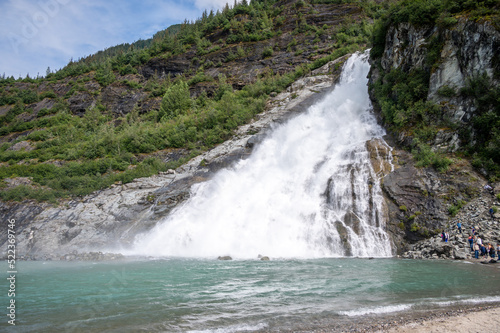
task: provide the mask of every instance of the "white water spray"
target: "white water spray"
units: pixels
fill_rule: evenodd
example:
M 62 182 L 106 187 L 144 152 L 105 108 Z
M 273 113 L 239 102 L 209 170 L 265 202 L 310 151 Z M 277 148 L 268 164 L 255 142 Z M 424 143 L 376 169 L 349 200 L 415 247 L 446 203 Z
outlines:
M 367 91 L 368 53 L 354 55 L 346 62 L 340 82 L 324 100 L 312 106 L 304 113 L 279 126 L 257 147 L 249 158 L 241 161 L 231 168 L 221 170 L 209 181 L 193 186 L 190 199 L 174 211 L 150 232 L 139 236 L 136 241 L 135 253 L 144 255 L 194 257 L 215 257 L 221 255 L 230 255 L 236 258 L 256 258 L 258 254 L 284 258 L 301 258 L 355 256 L 391 256 L 391 249 L 381 213 L 382 199 L 378 178 L 371 165 L 366 145 L 366 141 L 383 136 L 385 131 L 379 126 L 371 112 L 371 106 Z

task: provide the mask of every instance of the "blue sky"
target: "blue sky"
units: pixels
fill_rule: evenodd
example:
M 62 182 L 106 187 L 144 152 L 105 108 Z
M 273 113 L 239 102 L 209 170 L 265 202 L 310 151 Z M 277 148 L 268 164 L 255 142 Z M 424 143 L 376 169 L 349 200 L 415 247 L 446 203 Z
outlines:
M 45 74 L 48 66 L 54 71 L 65 66 L 71 58 L 75 60 L 112 46 L 123 43 L 130 43 L 140 39 L 150 38 L 156 32 L 174 24 L 181 23 L 186 19 L 193 20 L 199 18 L 204 10 L 223 8 L 227 0 L 108 0 L 0 0 L 0 76 L 4 73 L 8 76 L 25 77 L 28 72 L 31 77 Z M 231 0 L 230 5 L 235 2 Z

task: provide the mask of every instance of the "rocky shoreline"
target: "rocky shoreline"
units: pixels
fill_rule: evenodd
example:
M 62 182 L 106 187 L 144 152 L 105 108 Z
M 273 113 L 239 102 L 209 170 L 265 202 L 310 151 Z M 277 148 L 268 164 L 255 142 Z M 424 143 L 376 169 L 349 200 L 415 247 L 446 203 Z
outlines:
M 478 234 L 483 239 L 483 244 L 487 244 L 491 243 L 495 248 L 500 244 L 500 213 L 495 213 L 493 220 L 489 213 L 489 209 L 494 206 L 500 206 L 500 200 L 496 197 L 500 190 L 497 183 L 496 190 L 493 194 L 483 189 L 478 197 L 474 199 L 465 205 L 450 222 L 445 230 L 450 236 L 448 242 L 444 242 L 440 235 L 420 241 L 412 245 L 410 250 L 401 255 L 402 258 L 413 259 L 449 259 L 462 260 L 466 259 L 475 262 L 482 262 L 491 258 L 485 258 L 475 259 L 473 251 L 471 251 L 468 238 L 472 233 L 473 226 Z M 460 233 L 457 226 L 458 221 L 462 226 L 462 232 Z

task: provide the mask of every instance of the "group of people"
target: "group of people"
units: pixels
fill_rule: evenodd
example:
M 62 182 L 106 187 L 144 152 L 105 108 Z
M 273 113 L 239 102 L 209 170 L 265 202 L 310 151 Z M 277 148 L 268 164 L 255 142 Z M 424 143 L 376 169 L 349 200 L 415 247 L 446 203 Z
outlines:
M 469 243 L 471 252 L 473 252 L 476 259 L 482 258 L 486 259 L 490 258 L 494 260 L 497 258 L 496 260 L 500 262 L 500 243 L 496 245 L 496 250 L 494 245 L 490 243 L 484 244 L 482 239 L 478 234 L 476 227 L 472 226 L 471 230 L 471 234 L 468 238 Z M 443 242 L 448 242 L 450 238 L 448 232 L 442 231 L 441 236 Z M 491 194 L 494 195 L 493 189 L 488 183 L 484 187 L 485 190 Z M 462 234 L 463 232 L 461 223 L 457 221 L 457 228 L 459 233 Z M 493 220 L 495 211 L 493 208 L 489 208 L 489 214 Z
M 448 232 L 444 232 L 444 230 L 441 234 L 441 239 L 442 237 L 443 242 L 448 242 L 449 238 L 450 238 Z
M 482 258 L 487 259 L 489 258 L 500 261 L 500 243 L 496 245 L 496 250 L 494 245 L 490 243 L 486 244 L 485 245 L 478 233 L 474 225 L 471 229 L 471 234 L 468 238 L 469 243 L 471 252 L 473 252 L 476 259 Z M 441 234 L 442 242 L 448 242 L 450 237 L 447 231 L 443 231 Z M 457 222 L 457 228 L 459 233 L 462 234 L 462 224 L 459 222 Z
M 478 260 L 480 256 L 485 259 L 491 258 L 492 259 L 498 258 L 500 261 L 500 244 L 497 244 L 497 249 L 490 243 L 484 245 L 480 236 L 473 233 L 473 235 L 469 236 L 468 240 L 470 247 L 471 251 L 474 252 L 474 257 Z

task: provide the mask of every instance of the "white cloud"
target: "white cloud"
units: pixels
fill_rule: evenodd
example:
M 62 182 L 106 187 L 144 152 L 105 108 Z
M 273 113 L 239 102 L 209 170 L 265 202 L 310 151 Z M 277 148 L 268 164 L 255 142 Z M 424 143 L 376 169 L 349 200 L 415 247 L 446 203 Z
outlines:
M 0 2 L 0 70 L 0 74 L 4 72 L 9 76 L 24 76 L 29 72 L 31 77 L 39 73 L 44 75 L 48 65 L 53 70 L 63 67 L 71 58 L 77 59 L 118 44 L 149 38 L 156 32 L 173 24 L 182 23 L 184 19 L 193 20 L 201 16 L 202 11 L 194 1 L 185 1 L 165 0 L 161 1 L 147 0 L 132 0 L 128 1 L 112 0 L 105 1 L 95 0 L 80 1 L 72 0 L 10 0 Z
M 195 0 L 195 4 L 197 8 L 202 9 L 220 9 L 224 7 L 227 2 L 232 7 L 234 4 L 234 0 L 232 2 L 227 0 Z

